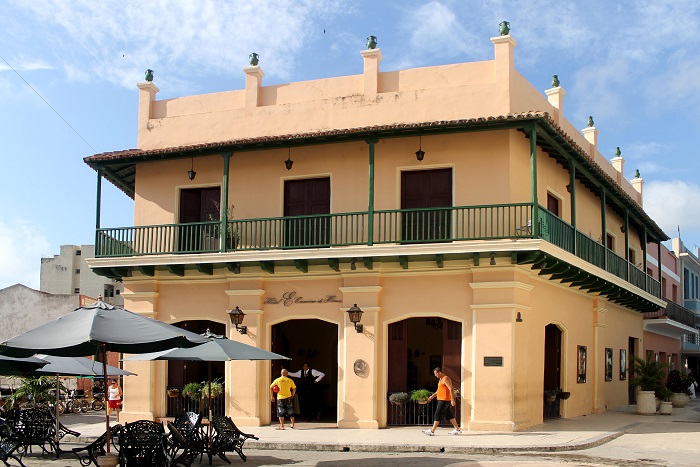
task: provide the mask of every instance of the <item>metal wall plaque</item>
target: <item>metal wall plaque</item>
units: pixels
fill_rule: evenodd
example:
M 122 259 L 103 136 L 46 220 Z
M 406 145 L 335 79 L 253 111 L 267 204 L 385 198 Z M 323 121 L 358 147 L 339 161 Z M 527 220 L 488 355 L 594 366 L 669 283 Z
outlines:
M 360 359 L 359 359 L 354 362 L 353 368 L 356 375 L 361 377 L 365 375 L 367 370 L 368 365 L 364 360 Z
M 503 357 L 501 356 L 485 356 L 484 359 L 484 366 L 487 367 L 497 367 L 495 366 L 502 367 L 503 365 Z

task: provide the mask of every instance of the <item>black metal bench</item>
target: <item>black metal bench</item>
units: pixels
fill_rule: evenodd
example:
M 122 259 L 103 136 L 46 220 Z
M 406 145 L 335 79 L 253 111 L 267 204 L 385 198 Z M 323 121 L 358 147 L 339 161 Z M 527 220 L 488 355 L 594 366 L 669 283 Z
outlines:
M 8 460 L 12 459 L 19 463 L 20 466 L 25 467 L 21 460 L 21 454 L 19 457 L 14 453 L 19 453 L 19 449 L 21 446 L 21 441 L 15 434 L 11 428 L 5 420 L 0 420 L 0 459 L 6 466 L 10 467 Z
M 225 455 L 225 452 L 236 452 L 244 462 L 248 459 L 243 452 L 243 448 L 244 442 L 248 439 L 258 440 L 259 438 L 253 435 L 242 432 L 228 416 L 214 416 L 212 422 L 215 433 L 213 439 L 213 452 L 222 459 L 231 464 Z
M 80 436 L 80 433 L 66 427 L 59 422 L 57 431 L 56 419 L 50 409 L 46 406 L 36 406 L 21 410 L 17 415 L 14 423 L 10 426 L 21 443 L 21 447 L 19 450 L 22 456 L 31 451 L 31 446 L 40 446 L 42 449 L 42 453 L 59 452 L 60 449 L 59 444 L 61 439 L 67 435 Z
M 83 466 L 89 466 L 91 463 L 98 467 L 97 457 L 102 456 L 106 454 L 106 443 L 107 433 L 105 432 L 96 440 L 85 446 L 73 448 L 69 450 L 60 450 L 61 454 L 66 453 L 75 455 Z M 118 423 L 117 425 L 110 427 L 110 434 L 112 445 L 118 452 L 119 446 L 117 442 L 122 428 Z

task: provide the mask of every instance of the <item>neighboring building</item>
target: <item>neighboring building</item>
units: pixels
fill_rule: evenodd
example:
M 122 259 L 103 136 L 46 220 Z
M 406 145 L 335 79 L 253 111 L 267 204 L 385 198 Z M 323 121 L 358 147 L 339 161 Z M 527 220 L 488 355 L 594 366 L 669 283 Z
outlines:
M 17 284 L 0 290 L 0 319 L 4 325 L 0 329 L 0 342 L 4 341 L 66 314 L 72 311 L 79 306 L 79 296 L 71 295 L 54 295 L 38 291 L 21 284 Z M 0 377 L 0 387 L 5 388 L 12 385 L 12 378 Z
M 95 257 L 87 262 L 97 273 L 123 281 L 126 308 L 197 332 L 210 331 L 292 357 L 285 365 L 296 371 L 306 362 L 327 374 L 318 387 L 319 415 L 343 428 L 371 428 L 425 422 L 433 415 L 411 405 L 397 412 L 389 401 L 389 393 L 436 386 L 432 368 L 441 365 L 460 390 L 459 424 L 473 430 L 518 430 L 541 423 L 546 418 L 581 416 L 629 403 L 628 361 L 643 351 L 643 314 L 664 308 L 660 281 L 647 274 L 647 247 L 669 239 L 642 208 L 642 179 L 625 180 L 620 160 L 609 161 L 598 152 L 594 121 L 581 133 L 563 116 L 565 90 L 557 85 L 541 94 L 514 69 L 514 38 L 494 37 L 495 60 L 380 73 L 381 50 L 363 50 L 364 74 L 263 87 L 260 66 L 247 67 L 245 90 L 159 100 L 154 82 L 139 83 L 138 149 L 99 154 L 86 158 L 87 164 L 134 199 L 134 226 L 98 228 Z M 206 365 L 189 362 L 130 362 L 124 366 L 139 376 L 125 379 L 125 421 L 173 415 L 165 388 L 206 379 Z M 225 378 L 224 411 L 240 425 L 266 424 L 275 419 L 267 392 L 283 362 L 235 362 L 213 366 L 214 377 Z M 229 310 L 244 311 L 241 333 L 229 321 Z
M 695 328 L 700 330 L 700 262 L 697 245 L 693 250 L 688 249 L 679 237 L 672 240 L 672 248 L 674 252 L 680 259 L 680 271 L 682 271 L 681 293 L 680 294 L 684 307 L 692 311 L 695 316 Z M 700 375 L 700 340 L 697 332 L 684 335 L 682 343 L 682 351 L 683 365 L 692 371 L 696 378 Z
M 94 256 L 94 245 L 61 245 L 60 254 L 49 258 L 41 258 L 40 285 L 40 290 L 52 294 L 86 295 L 93 297 L 102 296 L 106 302 L 123 307 L 123 300 L 121 296 L 124 287 L 120 282 L 95 274 L 87 265 L 85 260 Z
M 661 284 L 662 296 L 666 302 L 666 307 L 657 311 L 645 313 L 643 346 L 644 356 L 665 363 L 668 370 L 680 368 L 685 362 L 681 363 L 681 344 L 687 334 L 697 337 L 696 320 L 695 315 L 692 311 L 682 306 L 683 301 L 679 301 L 681 288 L 680 261 L 677 255 L 661 244 L 662 270 Z M 658 245 L 654 245 L 654 248 L 649 248 L 647 256 L 647 271 L 650 276 L 659 277 Z

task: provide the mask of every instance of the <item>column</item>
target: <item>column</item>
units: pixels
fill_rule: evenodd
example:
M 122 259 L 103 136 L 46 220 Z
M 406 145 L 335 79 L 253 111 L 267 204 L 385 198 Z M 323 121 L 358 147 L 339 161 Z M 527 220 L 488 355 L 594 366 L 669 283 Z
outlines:
M 361 51 L 361 54 L 363 58 L 364 68 L 363 77 L 364 93 L 367 98 L 375 98 L 379 91 L 378 89 L 379 73 L 379 64 L 382 59 L 382 54 L 379 48 L 374 49 L 369 49 Z
M 251 66 L 243 69 L 246 75 L 245 82 L 245 107 L 246 109 L 258 107 L 260 104 L 262 81 L 263 76 L 264 78 L 264 73 L 260 66 Z

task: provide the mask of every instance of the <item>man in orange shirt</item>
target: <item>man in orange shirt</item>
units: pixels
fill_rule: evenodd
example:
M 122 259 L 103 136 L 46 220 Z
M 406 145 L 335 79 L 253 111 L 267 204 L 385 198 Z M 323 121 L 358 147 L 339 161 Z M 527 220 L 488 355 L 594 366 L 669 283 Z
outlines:
M 454 429 L 448 433 L 451 435 L 458 435 L 462 433 L 457 423 L 452 409 L 455 405 L 455 401 L 454 392 L 451 379 L 444 373 L 440 367 L 434 368 L 434 375 L 439 379 L 437 391 L 429 397 L 429 401 L 436 397 L 438 401 L 434 416 L 434 422 L 431 429 L 422 430 L 423 433 L 430 436 L 434 436 L 436 430 L 440 422 L 444 418 L 448 418 Z

